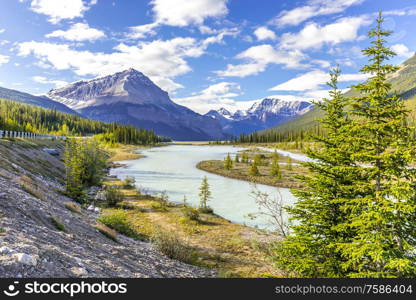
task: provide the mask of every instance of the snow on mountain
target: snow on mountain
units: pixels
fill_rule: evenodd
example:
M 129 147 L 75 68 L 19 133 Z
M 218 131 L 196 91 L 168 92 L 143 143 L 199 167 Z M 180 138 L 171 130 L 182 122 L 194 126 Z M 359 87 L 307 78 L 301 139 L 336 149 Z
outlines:
M 106 122 L 114 122 L 133 125 L 137 127 L 153 130 L 158 134 L 177 140 L 204 140 L 221 139 L 225 137 L 219 122 L 209 117 L 201 115 L 183 106 L 174 103 L 169 97 L 168 93 L 161 89 L 142 73 L 134 69 L 129 69 L 114 74 L 90 80 L 78 81 L 61 88 L 53 89 L 48 93 L 48 97 L 69 107 L 89 118 Z
M 276 98 L 266 98 L 256 102 L 247 110 L 238 110 L 233 114 L 224 108 L 209 111 L 206 116 L 219 120 L 225 132 L 230 134 L 237 135 L 244 133 L 249 133 L 258 130 L 269 128 L 283 123 L 302 115 L 311 110 L 313 106 L 311 103 L 304 101 L 286 101 Z

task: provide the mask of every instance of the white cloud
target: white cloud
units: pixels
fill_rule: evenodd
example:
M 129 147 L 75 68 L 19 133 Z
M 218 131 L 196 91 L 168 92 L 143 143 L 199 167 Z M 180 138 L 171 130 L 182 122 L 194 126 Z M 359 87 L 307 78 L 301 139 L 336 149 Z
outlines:
M 9 62 L 10 57 L 9 56 L 1 55 L 0 56 L 0 66 Z
M 193 1 L 185 0 L 152 0 L 150 5 L 154 5 L 152 9 L 155 15 L 155 23 L 182 27 L 187 26 L 192 24 L 197 25 L 203 24 L 204 20 L 211 17 L 214 18 L 221 17 L 227 14 L 228 10 L 226 4 L 228 0 L 191 0 Z
M 67 31 L 61 30 L 57 30 L 44 36 L 50 38 L 55 37 L 71 41 L 94 41 L 98 39 L 102 38 L 106 36 L 104 32 L 100 30 L 93 28 L 89 27 L 89 25 L 85 23 L 77 23 L 72 25 Z
M 157 31 L 156 33 L 155 29 L 158 25 L 155 23 L 152 23 L 143 25 L 137 26 L 135 26 L 129 27 L 129 33 L 127 33 L 127 37 L 129 38 L 136 39 L 140 39 L 150 36 L 156 35 Z
M 328 15 L 338 13 L 343 11 L 349 7 L 353 5 L 359 4 L 365 0 L 339 0 L 335 1 L 331 0 L 309 0 L 305 6 L 297 7 L 291 10 L 287 10 L 283 11 L 276 17 L 270 22 L 280 27 L 288 25 L 298 25 L 303 22 L 313 17 L 324 15 Z
M 274 40 L 277 38 L 275 33 L 271 30 L 266 27 L 263 26 L 258 28 L 254 31 L 254 35 L 258 38 L 256 39 L 260 41 L 270 39 L 270 40 Z
M 324 26 L 314 23 L 307 24 L 299 33 L 291 33 L 289 32 L 282 35 L 280 43 L 280 47 L 284 49 L 296 49 L 300 50 L 309 49 L 318 49 L 325 45 L 335 45 L 344 42 L 357 40 L 358 36 L 358 31 L 360 27 L 370 24 L 372 22 L 365 16 L 358 17 L 349 17 L 340 19 L 333 23 Z
M 329 81 L 330 77 L 328 73 L 321 70 L 315 70 L 308 72 L 273 87 L 268 90 L 275 91 L 303 91 L 318 90 L 320 86 L 325 84 Z M 365 80 L 369 77 L 367 74 L 359 74 L 341 74 L 339 78 L 339 82 L 344 82 Z
M 32 78 L 35 82 L 43 84 L 52 84 L 56 87 L 62 87 L 68 84 L 68 82 L 60 80 L 50 80 L 45 77 L 41 76 L 33 76 Z
M 403 44 L 396 44 L 391 46 L 391 50 L 395 52 L 398 56 L 408 58 L 412 57 L 415 53 L 414 51 L 410 51 L 407 46 L 406 46 Z
M 80 76 L 85 76 L 89 75 L 100 76 L 111 74 L 121 70 L 127 69 L 132 67 L 142 72 L 148 76 L 163 88 L 169 91 L 182 86 L 172 81 L 174 77 L 184 74 L 192 70 L 185 59 L 189 57 L 198 57 L 204 54 L 205 50 L 209 43 L 198 41 L 193 38 L 175 38 L 170 40 L 156 40 L 149 42 L 140 42 L 136 45 L 130 46 L 122 43 L 116 46 L 112 53 L 95 52 L 84 50 L 77 50 L 72 48 L 68 45 L 34 41 L 21 43 L 17 46 L 18 56 L 25 56 L 34 55 L 44 67 L 48 65 L 59 70 L 71 70 Z
M 73 19 L 78 17 L 82 17 L 85 11 L 89 9 L 90 5 L 94 5 L 97 1 L 92 1 L 88 4 L 81 0 L 31 0 L 31 8 L 34 12 L 48 16 L 48 21 L 54 24 L 56 24 L 62 20 L 67 19 Z
M 227 5 L 228 0 L 156 0 L 152 0 L 150 3 L 154 15 L 153 18 L 154 19 L 153 23 L 130 27 L 130 31 L 127 35 L 128 38 L 139 39 L 149 36 L 155 35 L 157 27 L 164 25 L 183 27 L 194 25 L 199 26 L 200 33 L 207 34 L 212 34 L 216 32 L 203 24 L 206 18 L 217 18 L 225 16 L 228 12 Z
M 385 16 L 392 15 L 397 16 L 416 15 L 416 8 L 414 7 L 407 7 L 409 8 L 399 9 L 395 10 L 383 11 L 383 15 Z
M 228 77 L 244 77 L 257 74 L 264 71 L 269 64 L 281 64 L 288 68 L 299 68 L 303 66 L 299 62 L 307 57 L 299 51 L 294 50 L 290 51 L 286 51 L 278 50 L 267 44 L 260 45 L 251 47 L 237 55 L 236 58 L 248 61 L 245 63 L 237 65 L 228 64 L 226 70 L 220 71 L 216 71 L 215 73 L 221 76 Z
M 202 114 L 207 112 L 212 109 L 218 109 L 223 107 L 231 111 L 234 111 L 243 107 L 242 105 L 246 105 L 246 102 L 236 101 L 232 99 L 242 94 L 241 93 L 241 87 L 237 83 L 229 82 L 221 82 L 212 85 L 205 89 L 189 97 L 177 98 L 172 99 L 177 103 L 186 106 Z
M 5 32 L 5 29 L 0 28 L 0 34 Z

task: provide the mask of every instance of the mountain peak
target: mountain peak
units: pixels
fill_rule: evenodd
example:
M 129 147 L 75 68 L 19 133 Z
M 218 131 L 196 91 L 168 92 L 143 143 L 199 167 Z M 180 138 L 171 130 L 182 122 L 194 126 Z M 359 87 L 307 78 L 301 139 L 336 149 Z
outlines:
M 54 100 L 62 103 L 74 109 L 80 109 L 85 107 L 102 105 L 103 104 L 113 104 L 117 102 L 122 102 L 138 104 L 150 103 L 154 105 L 170 105 L 173 103 L 169 98 L 168 94 L 151 81 L 147 76 L 135 69 L 131 68 L 109 75 L 89 80 L 78 81 L 58 89 L 52 89 L 47 95 Z

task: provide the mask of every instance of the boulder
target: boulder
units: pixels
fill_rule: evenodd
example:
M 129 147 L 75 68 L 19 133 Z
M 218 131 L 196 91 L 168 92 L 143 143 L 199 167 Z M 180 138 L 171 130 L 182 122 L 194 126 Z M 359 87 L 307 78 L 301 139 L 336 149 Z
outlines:
M 16 253 L 15 255 L 14 253 L 14 258 L 15 258 L 17 262 L 27 265 L 36 266 L 37 262 L 37 256 L 33 255 L 29 255 L 25 253 Z

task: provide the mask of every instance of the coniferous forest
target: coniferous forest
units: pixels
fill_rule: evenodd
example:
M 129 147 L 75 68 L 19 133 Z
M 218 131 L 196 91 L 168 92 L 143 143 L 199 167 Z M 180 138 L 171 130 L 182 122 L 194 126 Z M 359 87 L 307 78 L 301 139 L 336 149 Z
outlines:
M 57 111 L 15 102 L 7 100 L 0 100 L 0 127 L 2 130 L 23 131 L 45 134 L 71 136 L 82 136 L 96 134 L 101 139 L 107 143 L 142 144 L 153 144 L 169 140 L 158 136 L 152 131 L 139 129 L 132 126 L 128 126 L 91 120 L 79 116 L 57 112 Z

